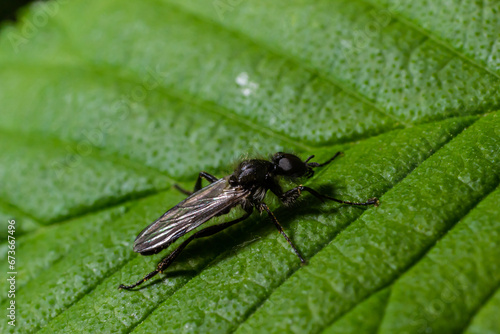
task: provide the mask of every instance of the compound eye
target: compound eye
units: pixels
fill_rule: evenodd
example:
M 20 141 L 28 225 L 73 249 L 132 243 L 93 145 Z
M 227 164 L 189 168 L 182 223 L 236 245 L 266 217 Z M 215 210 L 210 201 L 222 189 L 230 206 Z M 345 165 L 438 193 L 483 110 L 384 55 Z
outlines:
M 291 160 L 286 157 L 282 157 L 279 161 L 278 164 L 279 168 L 284 172 L 286 173 L 291 171 L 293 168 L 293 164 Z
M 278 152 L 273 155 L 272 160 L 278 169 L 285 171 L 289 169 L 289 166 L 287 169 L 286 157 L 288 154 L 282 152 Z
M 302 162 L 300 158 L 294 155 L 279 152 L 272 158 L 277 168 L 278 173 L 284 175 L 294 177 L 302 176 L 307 170 L 306 165 Z

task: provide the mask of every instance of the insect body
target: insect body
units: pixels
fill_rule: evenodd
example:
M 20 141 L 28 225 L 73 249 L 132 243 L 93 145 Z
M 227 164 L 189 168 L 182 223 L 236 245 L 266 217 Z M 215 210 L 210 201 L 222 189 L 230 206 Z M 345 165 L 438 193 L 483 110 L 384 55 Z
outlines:
M 328 200 L 350 205 L 378 205 L 378 198 L 372 198 L 365 202 L 361 203 L 350 202 L 337 199 L 321 194 L 310 188 L 301 185 L 285 192 L 281 188 L 278 178 L 283 177 L 291 179 L 298 179 L 302 177 L 311 178 L 314 174 L 314 168 L 325 166 L 342 153 L 338 151 L 332 158 L 321 164 L 314 162 L 309 162 L 314 156 L 303 161 L 296 155 L 278 152 L 270 160 L 256 159 L 246 160 L 240 163 L 238 167 L 231 175 L 218 179 L 214 176 L 204 172 L 199 174 L 193 193 L 176 187 L 189 196 L 164 214 L 140 233 L 134 243 L 134 251 L 144 255 L 156 254 L 167 247 L 180 237 L 193 230 L 214 217 L 229 213 L 232 208 L 241 206 L 245 212 L 243 216 L 231 221 L 211 226 L 194 233 L 171 253 L 159 262 L 156 269 L 134 284 L 130 285 L 119 285 L 120 289 L 131 289 L 141 284 L 167 268 L 187 245 L 192 240 L 212 235 L 249 217 L 255 208 L 260 212 L 266 211 L 278 230 L 285 238 L 302 263 L 306 262 L 284 231 L 280 223 L 263 200 L 268 190 L 275 194 L 285 205 L 293 204 L 304 190 L 323 201 Z M 202 177 L 212 183 L 201 189 Z

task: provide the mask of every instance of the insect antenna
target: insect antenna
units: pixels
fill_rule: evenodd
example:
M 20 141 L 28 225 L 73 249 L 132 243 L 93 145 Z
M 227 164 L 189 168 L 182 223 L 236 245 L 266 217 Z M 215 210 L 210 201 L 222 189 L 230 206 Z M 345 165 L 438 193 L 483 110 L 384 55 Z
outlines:
M 305 162 L 307 165 L 308 166 L 314 168 L 318 167 L 322 167 L 328 164 L 334 160 L 336 158 L 344 153 L 339 151 L 331 158 L 327 161 L 323 163 L 309 162 L 311 163 L 307 162 L 312 158 L 314 157 L 314 155 L 309 157 Z
M 307 162 L 316 156 L 314 155 L 312 155 L 308 157 L 304 162 L 305 163 L 309 163 Z

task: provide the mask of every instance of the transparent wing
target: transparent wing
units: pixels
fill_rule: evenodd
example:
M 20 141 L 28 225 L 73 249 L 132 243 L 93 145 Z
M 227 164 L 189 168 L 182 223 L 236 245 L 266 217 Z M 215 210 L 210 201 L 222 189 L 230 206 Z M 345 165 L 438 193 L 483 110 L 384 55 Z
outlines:
M 167 212 L 141 232 L 137 237 L 134 243 L 134 251 L 143 254 L 154 254 L 165 248 L 181 236 L 191 231 L 220 213 L 227 211 L 241 203 L 244 198 L 250 193 L 248 190 L 237 189 L 230 186 L 228 182 L 228 177 L 225 177 L 192 194 Z

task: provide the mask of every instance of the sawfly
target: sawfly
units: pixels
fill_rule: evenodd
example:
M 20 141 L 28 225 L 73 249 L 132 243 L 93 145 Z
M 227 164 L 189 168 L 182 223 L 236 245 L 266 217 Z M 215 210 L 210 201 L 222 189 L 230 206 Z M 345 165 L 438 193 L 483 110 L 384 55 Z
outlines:
M 301 178 L 311 178 L 314 174 L 314 168 L 326 166 L 342 153 L 338 151 L 332 158 L 323 163 L 309 162 L 315 156 L 313 155 L 303 161 L 297 156 L 289 153 L 278 152 L 272 156 L 270 160 L 258 159 L 251 159 L 242 161 L 231 175 L 219 179 L 212 175 L 205 172 L 200 172 L 192 193 L 177 186 L 176 188 L 189 196 L 169 210 L 140 233 L 134 241 L 134 251 L 143 255 L 150 255 L 155 254 L 166 248 L 179 238 L 215 217 L 227 214 L 235 207 L 240 206 L 246 212 L 243 216 L 234 220 L 211 226 L 196 232 L 189 237 L 172 252 L 158 263 L 156 269 L 148 274 L 142 279 L 131 285 L 120 285 L 118 289 L 131 289 L 143 283 L 168 268 L 180 253 L 192 240 L 212 235 L 230 226 L 247 219 L 256 208 L 261 213 L 265 211 L 276 227 L 289 244 L 302 263 L 305 261 L 272 212 L 263 200 L 268 190 L 277 196 L 284 205 L 292 205 L 303 192 L 308 192 L 322 201 L 329 200 L 344 204 L 361 206 L 372 205 L 378 206 L 378 198 L 373 198 L 361 203 L 345 201 L 321 194 L 312 188 L 300 185 L 284 193 L 279 183 L 281 177 L 296 181 Z M 202 179 L 205 179 L 211 183 L 202 189 Z

